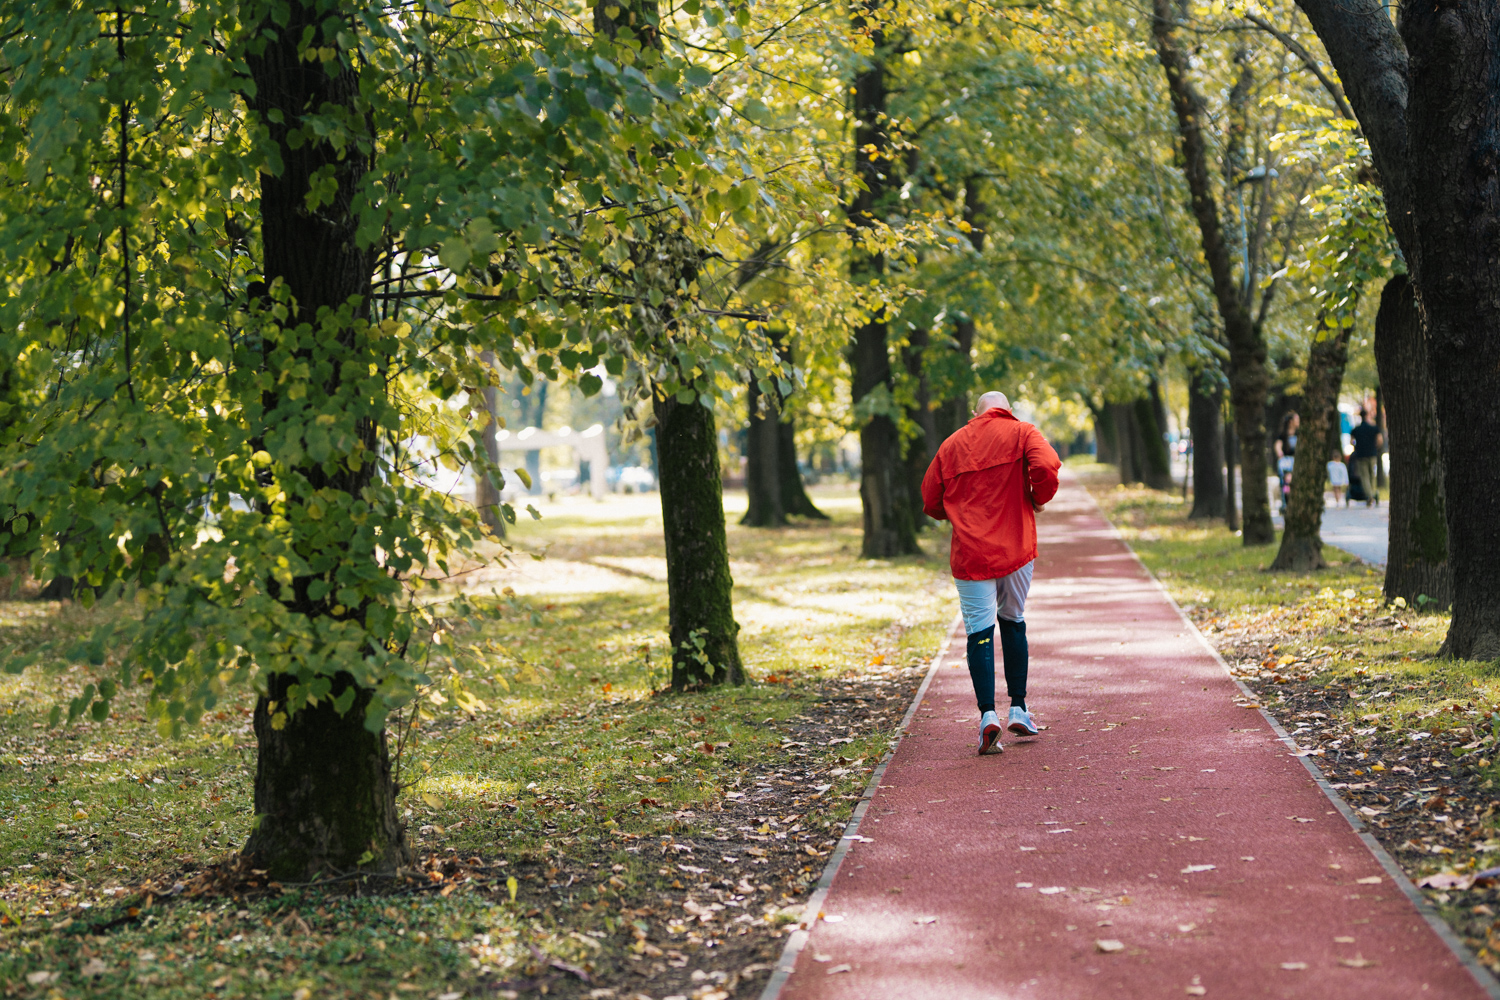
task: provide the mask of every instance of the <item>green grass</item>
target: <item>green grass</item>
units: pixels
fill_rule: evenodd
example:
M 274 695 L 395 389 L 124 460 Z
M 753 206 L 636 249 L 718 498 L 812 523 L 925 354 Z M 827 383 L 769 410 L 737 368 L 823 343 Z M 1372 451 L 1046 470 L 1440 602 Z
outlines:
M 947 628 L 951 605 L 944 559 L 935 556 L 883 561 L 860 560 L 858 498 L 847 493 L 818 496 L 835 520 L 774 531 L 730 528 L 742 655 L 755 682 L 739 689 L 664 696 L 667 609 L 656 496 L 547 504 L 543 521 L 518 524 L 512 565 L 475 571 L 464 583 L 475 592 L 511 588 L 512 608 L 490 630 L 495 656 L 470 680 L 485 706 L 462 714 L 432 704 L 401 731 L 402 808 L 414 849 L 431 866 L 472 856 L 517 879 L 514 903 L 498 879 L 488 889 L 356 898 L 332 890 L 287 888 L 275 897 L 162 897 L 174 881 L 233 852 L 249 833 L 255 750 L 247 696 L 228 702 L 183 739 L 163 742 L 128 691 L 107 723 L 46 728 L 47 711 L 83 687 L 85 676 L 64 666 L 0 678 L 0 977 L 9 997 L 433 997 L 535 972 L 541 956 L 608 972 L 641 934 L 641 905 L 685 878 L 643 845 L 674 834 L 714 832 L 716 803 L 754 768 L 783 766 L 791 758 L 777 729 L 808 708 L 827 679 L 905 669 L 930 657 Z M 98 609 L 0 603 L 0 645 L 25 646 L 48 634 L 85 630 Z M 853 806 L 844 795 L 865 782 L 869 766 L 850 769 L 800 822 L 810 829 L 835 831 Z M 849 744 L 811 750 L 815 763 L 879 759 L 892 733 L 861 730 Z M 810 868 L 756 896 L 755 919 L 767 921 L 808 886 Z M 694 932 L 658 919 L 650 932 L 692 948 Z M 544 886 L 563 870 L 577 882 L 561 900 Z M 136 918 L 101 929 L 149 900 Z

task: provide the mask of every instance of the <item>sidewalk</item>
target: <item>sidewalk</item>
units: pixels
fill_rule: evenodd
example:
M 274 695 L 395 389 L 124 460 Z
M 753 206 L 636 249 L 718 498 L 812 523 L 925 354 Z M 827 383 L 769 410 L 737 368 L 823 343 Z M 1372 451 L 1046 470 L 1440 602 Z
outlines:
M 1041 519 L 1042 550 L 1027 616 L 1032 659 L 1030 702 L 1045 730 L 1038 739 L 1007 743 L 1004 754 L 982 758 L 974 754 L 977 719 L 959 629 L 870 806 L 837 879 L 781 997 L 880 1000 L 1121 997 L 1480 998 L 1488 994 L 1449 950 L 1257 711 L 1235 705 L 1240 692 L 1207 648 L 1116 537 L 1082 488 L 1068 481 Z

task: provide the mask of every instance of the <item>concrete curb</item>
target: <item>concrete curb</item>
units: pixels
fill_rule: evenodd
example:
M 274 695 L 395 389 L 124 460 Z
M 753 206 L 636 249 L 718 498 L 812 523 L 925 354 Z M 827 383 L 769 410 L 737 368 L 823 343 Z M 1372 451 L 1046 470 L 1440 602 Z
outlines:
M 1405 874 L 1401 867 L 1369 831 L 1367 826 L 1330 785 L 1320 768 L 1307 756 L 1299 756 L 1297 744 L 1284 728 L 1260 703 L 1259 697 L 1234 675 L 1228 664 L 1191 619 L 1185 613 L 1160 581 L 1148 568 L 1083 486 L 1079 484 L 1115 536 L 1124 545 L 1143 572 L 1176 612 L 1184 624 L 1224 670 L 1226 674 L 1245 696 L 1256 703 L 1257 709 L 1279 739 L 1303 765 L 1325 796 L 1345 819 L 1359 838 L 1429 926 L 1486 993 L 1494 1000 L 1500 1000 L 1500 983 L 1474 956 Z
M 777 1000 L 794 969 L 798 958 L 810 937 L 810 930 L 816 922 L 837 874 L 889 764 L 912 723 L 916 712 L 943 661 L 952 640 L 953 632 L 963 620 L 956 616 L 903 718 L 891 748 L 875 768 L 863 794 L 824 869 L 814 891 L 805 907 L 797 928 L 789 936 L 773 973 L 760 995 L 760 1000 Z

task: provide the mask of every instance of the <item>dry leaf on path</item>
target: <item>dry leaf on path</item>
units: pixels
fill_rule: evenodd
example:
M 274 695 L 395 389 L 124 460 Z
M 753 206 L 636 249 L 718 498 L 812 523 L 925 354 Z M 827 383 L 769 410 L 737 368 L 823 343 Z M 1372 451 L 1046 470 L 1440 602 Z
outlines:
M 852 965 L 845 963 L 831 967 L 825 971 L 827 975 L 833 975 L 841 973 L 846 973 L 852 971 Z
M 1200 864 L 1198 865 L 1190 865 L 1181 870 L 1182 874 L 1196 873 L 1206 871 L 1215 870 L 1216 866 L 1212 864 Z
M 1102 953 L 1115 953 L 1123 951 L 1125 947 L 1121 941 L 1112 939 L 1100 939 L 1095 941 L 1095 946 L 1098 951 Z
M 1280 964 L 1280 968 L 1287 971 L 1304 971 L 1308 968 L 1308 964 L 1304 962 L 1285 962 Z
M 1038 890 L 1041 894 L 1049 895 L 1061 893 L 1066 891 L 1066 887 L 1060 886 L 1054 886 L 1052 887 L 1044 887 Z
M 913 923 L 921 925 L 933 924 L 938 921 L 938 916 L 922 916 L 913 919 Z
M 1379 963 L 1373 960 L 1366 959 L 1361 955 L 1357 954 L 1353 959 L 1339 959 L 1339 964 L 1346 967 L 1355 968 L 1362 968 L 1371 967 Z
M 1382 878 L 1379 876 L 1368 876 L 1370 877 L 1361 878 L 1356 880 L 1357 884 L 1366 885 L 1374 885 L 1382 883 Z

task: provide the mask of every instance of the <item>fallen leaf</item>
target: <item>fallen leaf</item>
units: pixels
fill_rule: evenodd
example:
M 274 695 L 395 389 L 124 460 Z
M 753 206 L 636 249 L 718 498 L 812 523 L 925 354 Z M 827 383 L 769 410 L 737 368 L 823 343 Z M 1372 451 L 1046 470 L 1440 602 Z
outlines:
M 1308 967 L 1306 962 L 1285 962 L 1280 965 L 1281 969 L 1288 971 L 1305 971 Z
M 852 966 L 846 963 L 830 967 L 826 972 L 827 975 L 832 975 L 842 973 L 846 973 L 852 971 Z
M 1179 932 L 1184 934 L 1189 933 L 1195 929 L 1197 925 L 1194 923 L 1186 923 L 1177 925 Z
M 1060 886 L 1054 886 L 1052 887 L 1044 887 L 1038 890 L 1040 894 L 1050 895 L 1066 892 L 1066 887 Z
M 1112 939 L 1100 939 L 1095 942 L 1096 950 L 1102 953 L 1115 953 L 1123 951 L 1125 947 L 1121 941 Z
M 60 977 L 60 973 L 51 971 L 38 971 L 26 974 L 26 980 L 29 984 L 34 986 L 43 985 L 53 982 Z
M 845 917 L 841 915 L 822 915 L 822 920 L 827 923 L 836 923 L 845 921 Z
M 1459 875 L 1452 872 L 1439 872 L 1418 880 L 1417 885 L 1424 888 L 1443 889 L 1468 889 L 1472 883 L 1472 877 Z
M 98 958 L 94 957 L 84 964 L 80 970 L 81 974 L 88 976 L 98 976 L 110 971 L 110 966 Z
M 1206 988 L 1201 985 L 1190 985 L 1185 988 L 1186 994 L 1192 996 L 1206 996 Z
M 1357 884 L 1366 885 L 1374 885 L 1382 883 L 1382 878 L 1379 876 L 1368 876 L 1370 877 L 1361 878 L 1356 880 Z
M 1049 834 L 1060 834 L 1074 832 L 1070 827 L 1045 831 Z
M 1355 943 L 1355 938 L 1347 936 L 1338 936 L 1333 939 L 1337 943 Z
M 1361 955 L 1357 954 L 1353 959 L 1339 959 L 1339 964 L 1346 967 L 1355 968 L 1365 968 L 1374 966 L 1379 963 L 1373 960 L 1366 959 Z
M 1017 888 L 1032 888 L 1035 883 L 1027 882 L 1019 882 L 1015 884 Z
M 1239 859 L 1242 861 L 1249 862 L 1253 862 L 1256 858 L 1253 856 L 1243 856 Z
M 938 920 L 938 916 L 921 916 L 923 917 L 914 918 L 913 923 L 921 925 L 925 925 L 934 923 Z
M 1212 864 L 1201 864 L 1199 865 L 1189 865 L 1180 871 L 1184 874 L 1215 870 L 1216 866 Z
M 832 956 L 825 954 L 814 954 L 813 959 L 815 962 L 824 963 L 831 961 Z

